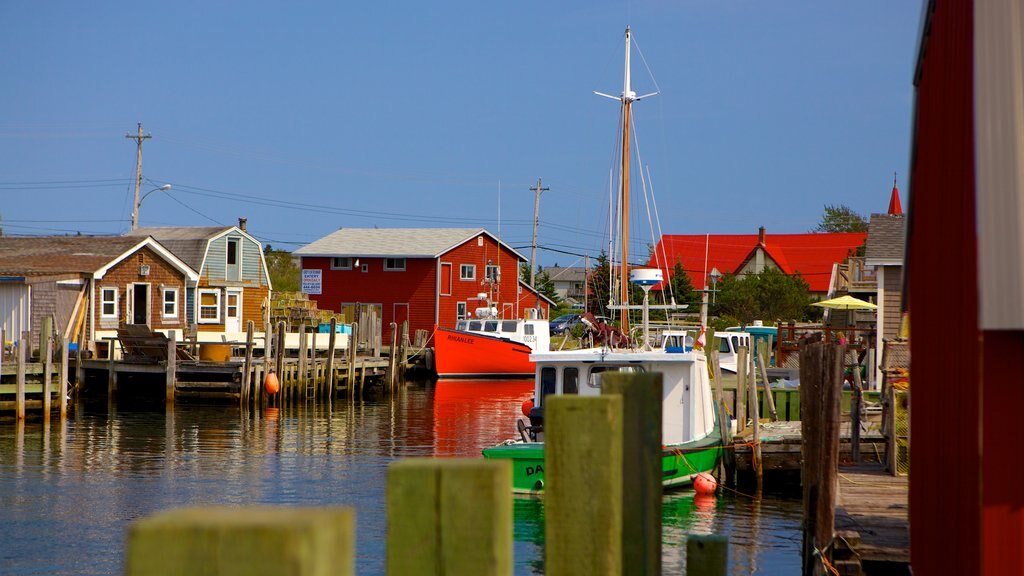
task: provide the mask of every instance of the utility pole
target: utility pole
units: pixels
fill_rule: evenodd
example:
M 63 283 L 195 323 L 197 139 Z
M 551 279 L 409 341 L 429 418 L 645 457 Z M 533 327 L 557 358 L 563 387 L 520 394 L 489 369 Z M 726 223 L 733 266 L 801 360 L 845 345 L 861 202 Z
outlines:
M 142 156 L 143 140 L 151 138 L 151 134 L 144 134 L 142 124 L 138 122 L 137 127 L 138 130 L 136 135 L 127 133 L 125 137 L 136 140 L 137 144 L 137 157 L 136 178 L 131 220 L 131 230 L 136 231 L 138 223 L 138 215 L 140 200 L 140 192 L 142 177 Z
M 540 177 L 536 186 L 529 189 L 535 192 L 535 205 L 533 227 L 531 256 L 530 267 L 530 285 L 535 289 L 536 254 L 537 244 L 537 232 L 539 213 L 539 206 L 540 194 L 544 191 L 548 191 L 549 187 L 542 187 Z

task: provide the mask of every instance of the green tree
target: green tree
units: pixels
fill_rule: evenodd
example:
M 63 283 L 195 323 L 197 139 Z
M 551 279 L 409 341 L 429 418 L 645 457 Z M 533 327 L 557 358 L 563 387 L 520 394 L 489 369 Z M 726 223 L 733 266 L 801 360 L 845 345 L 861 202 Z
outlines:
M 859 232 L 866 232 L 868 229 L 868 223 L 866 219 L 845 205 L 825 205 L 822 219 L 816 228 L 810 231 L 814 233 Z
M 670 280 L 672 288 L 672 293 L 677 304 L 689 304 L 688 310 L 692 311 L 701 304 L 702 296 L 700 292 L 696 291 L 689 276 L 684 269 L 681 262 L 677 261 L 672 270 Z
M 266 244 L 264 254 L 274 291 L 285 292 L 297 292 L 300 288 L 300 271 L 290 253 L 282 250 L 273 250 L 271 244 Z
M 802 320 L 808 317 L 811 300 L 808 283 L 798 274 L 790 276 L 773 267 L 754 275 L 737 276 L 728 273 L 718 284 L 714 313 L 735 323 L 746 325 L 755 320 L 770 322 L 781 320 Z
M 551 280 L 549 273 L 542 268 L 538 268 L 538 272 L 534 275 L 535 279 L 535 284 L 534 289 L 554 302 L 556 307 L 560 306 L 562 301 L 555 288 L 553 280 Z M 522 262 L 519 268 L 519 276 L 521 281 L 529 285 L 530 281 L 530 267 L 528 263 Z
M 609 281 L 610 275 L 608 255 L 603 250 L 601 253 L 597 256 L 594 267 L 588 276 L 587 283 L 587 287 L 589 294 L 587 311 L 596 315 L 601 315 L 610 316 L 609 311 L 606 307 L 609 300 Z

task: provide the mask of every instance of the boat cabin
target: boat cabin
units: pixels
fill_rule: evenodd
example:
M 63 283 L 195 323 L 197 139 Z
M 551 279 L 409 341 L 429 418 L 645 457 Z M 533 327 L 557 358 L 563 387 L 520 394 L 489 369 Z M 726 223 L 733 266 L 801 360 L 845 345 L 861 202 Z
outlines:
M 456 324 L 456 330 L 481 334 L 502 338 L 506 338 L 528 345 L 531 350 L 540 350 L 545 351 L 549 349 L 550 338 L 547 320 L 534 319 L 526 320 L 515 320 L 490 318 L 488 319 L 458 320 Z

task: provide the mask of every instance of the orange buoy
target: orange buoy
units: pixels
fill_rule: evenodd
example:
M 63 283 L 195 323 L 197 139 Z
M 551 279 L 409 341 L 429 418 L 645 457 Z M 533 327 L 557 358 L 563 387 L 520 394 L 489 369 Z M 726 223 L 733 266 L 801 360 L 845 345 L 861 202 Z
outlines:
M 267 374 L 265 381 L 265 388 L 268 394 L 276 394 L 280 389 L 280 384 L 277 376 L 273 371 Z
M 705 472 L 697 475 L 694 479 L 693 483 L 694 489 L 698 495 L 711 495 L 715 493 L 717 489 L 717 480 L 710 474 Z
M 521 406 L 521 410 L 524 415 L 525 416 L 529 417 L 530 413 L 534 407 L 533 399 L 528 399 L 523 401 Z

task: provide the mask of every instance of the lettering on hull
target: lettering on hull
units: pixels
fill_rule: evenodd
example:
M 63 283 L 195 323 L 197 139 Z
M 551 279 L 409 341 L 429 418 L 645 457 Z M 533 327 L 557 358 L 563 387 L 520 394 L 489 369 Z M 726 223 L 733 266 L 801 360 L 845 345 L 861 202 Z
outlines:
M 544 470 L 542 465 L 535 466 L 526 466 L 526 475 L 529 476 L 534 476 L 532 475 L 543 473 Z
M 474 343 L 474 339 L 472 338 L 450 334 L 447 334 L 447 340 L 452 341 L 458 342 L 471 345 Z

